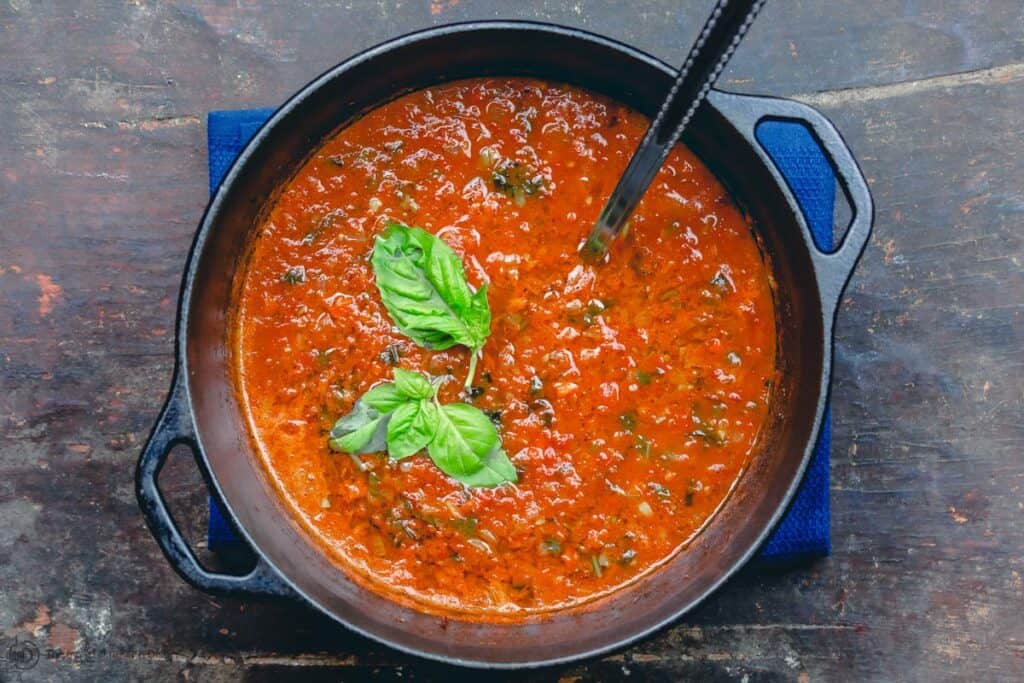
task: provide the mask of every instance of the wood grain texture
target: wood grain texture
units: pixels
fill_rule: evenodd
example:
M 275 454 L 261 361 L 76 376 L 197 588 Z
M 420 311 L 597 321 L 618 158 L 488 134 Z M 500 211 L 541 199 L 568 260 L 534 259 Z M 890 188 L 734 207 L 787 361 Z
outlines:
M 206 198 L 204 115 L 211 108 L 271 105 L 352 52 L 400 33 L 448 21 L 500 17 L 538 18 L 593 29 L 675 61 L 682 57 L 709 3 L 656 0 L 636 4 L 427 0 L 416 2 L 74 3 L 10 0 L 0 5 L 0 115 L 7 128 L 0 149 L 0 680 L 306 680 L 479 678 L 396 654 L 351 634 L 300 605 L 209 598 L 185 586 L 169 568 L 142 524 L 132 491 L 133 466 L 171 378 L 174 309 L 185 255 Z M 626 651 L 592 662 L 508 679 L 564 681 L 717 679 L 758 680 L 1018 680 L 1024 676 L 1024 460 L 1024 243 L 1024 139 L 1020 134 L 1024 97 L 1024 9 L 1018 1 L 800 2 L 769 3 L 728 72 L 724 85 L 735 90 L 800 96 L 820 106 L 840 127 L 868 175 L 878 208 L 875 234 L 842 306 L 838 323 L 834 390 L 833 557 L 810 566 L 775 572 L 744 571 L 681 624 Z M 188 467 L 179 467 L 165 484 L 187 526 L 197 533 L 203 523 L 204 493 Z M 23 675 L 4 657 L 10 645 L 27 641 L 40 648 L 40 664 Z

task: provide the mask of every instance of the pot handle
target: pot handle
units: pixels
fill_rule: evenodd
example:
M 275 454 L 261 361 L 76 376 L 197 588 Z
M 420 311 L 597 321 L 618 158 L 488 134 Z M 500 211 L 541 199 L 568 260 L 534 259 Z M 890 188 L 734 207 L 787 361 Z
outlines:
M 823 306 L 834 313 L 844 288 L 866 246 L 872 230 L 874 207 L 869 188 L 861 170 L 839 132 L 825 116 L 810 106 L 791 100 L 769 97 L 741 95 L 714 91 L 708 96 L 711 101 L 751 144 L 766 163 L 781 177 L 773 161 L 755 137 L 756 127 L 763 121 L 791 121 L 804 124 L 819 145 L 827 159 L 851 209 L 852 217 L 841 242 L 833 251 L 825 253 L 814 247 L 811 252 L 815 274 L 821 290 Z
M 188 396 L 176 368 L 171 391 L 140 457 L 136 472 L 136 494 L 147 525 L 167 559 L 178 574 L 189 583 L 202 590 L 225 594 L 248 594 L 282 596 L 294 596 L 293 592 L 262 557 L 251 572 L 241 576 L 210 572 L 202 566 L 177 527 L 158 486 L 158 476 L 174 446 L 181 444 L 189 447 L 204 478 L 209 483 L 210 477 L 199 454 Z

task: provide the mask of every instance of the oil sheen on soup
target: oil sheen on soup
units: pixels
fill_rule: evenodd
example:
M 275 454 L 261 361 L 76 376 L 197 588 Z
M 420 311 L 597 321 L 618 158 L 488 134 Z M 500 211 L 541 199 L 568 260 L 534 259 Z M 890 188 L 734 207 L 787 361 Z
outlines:
M 361 585 L 419 610 L 480 620 L 513 620 L 595 599 L 637 579 L 685 547 L 726 498 L 757 446 L 759 431 L 766 421 L 775 362 L 775 322 L 769 274 L 749 224 L 711 173 L 688 149 L 677 144 L 605 264 L 584 266 L 577 252 L 647 125 L 647 118 L 614 101 L 574 87 L 528 79 L 490 78 L 455 82 L 412 93 L 373 110 L 329 139 L 284 188 L 258 230 L 239 290 L 233 341 L 237 389 L 265 468 L 287 506 L 320 546 Z M 424 453 L 395 462 L 383 454 L 346 455 L 327 448 L 330 427 L 368 389 L 391 378 L 395 367 L 458 378 L 440 389 L 442 402 L 469 400 L 493 418 L 519 481 L 494 488 L 468 488 L 442 473 Z M 471 287 L 488 283 L 492 322 L 470 396 L 461 392 L 470 354 L 464 346 L 429 352 L 394 328 L 378 292 L 369 258 L 376 238 L 391 221 L 421 227 L 444 240 L 461 257 Z

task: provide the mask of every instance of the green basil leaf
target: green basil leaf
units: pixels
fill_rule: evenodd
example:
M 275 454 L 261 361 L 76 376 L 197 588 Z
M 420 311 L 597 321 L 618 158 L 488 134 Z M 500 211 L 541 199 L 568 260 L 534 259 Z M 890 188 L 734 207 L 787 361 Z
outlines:
M 427 447 L 433 438 L 438 424 L 438 406 L 427 400 L 405 403 L 396 409 L 388 426 L 387 435 L 387 446 L 390 457 L 397 460 L 411 456 Z
M 413 372 L 399 368 L 394 369 L 395 386 L 399 394 L 410 399 L 426 399 L 431 398 L 434 394 L 434 388 L 426 377 L 417 372 Z
M 458 478 L 474 473 L 481 469 L 485 458 L 492 449 L 499 445 L 499 439 L 495 426 L 482 410 L 466 404 L 443 405 L 438 412 L 436 432 L 428 447 L 428 452 L 431 458 L 446 474 Z
M 409 457 L 426 448 L 430 457 L 441 470 L 467 486 L 476 487 L 492 487 L 518 480 L 516 470 L 501 446 L 500 439 L 493 423 L 484 412 L 473 406 L 461 403 L 442 406 L 432 399 L 436 391 L 435 386 L 419 373 L 395 369 L 395 383 L 378 384 L 357 401 L 351 412 L 338 420 L 330 433 L 329 446 L 334 450 L 352 453 L 373 453 L 386 451 L 392 459 L 399 460 Z
M 500 445 L 491 450 L 484 459 L 482 467 L 477 471 L 471 474 L 455 478 L 465 485 L 475 487 L 494 487 L 506 483 L 513 483 L 518 481 L 516 469 Z
M 332 428 L 328 445 L 334 450 L 352 453 L 371 453 L 383 451 L 386 447 L 387 429 L 392 413 L 383 414 L 359 399 L 354 406 L 352 411 L 338 420 Z
M 469 306 L 464 315 L 473 335 L 481 339 L 480 347 L 490 334 L 491 320 L 491 312 L 487 297 L 487 285 L 486 283 L 471 297 Z
M 416 240 L 421 249 L 426 255 L 425 266 L 427 277 L 454 310 L 463 312 L 469 309 L 472 297 L 472 292 L 468 285 L 464 268 L 461 260 L 443 240 L 421 230 L 413 229 Z
M 345 434 L 336 439 L 332 439 L 329 444 L 337 450 L 353 453 L 375 452 L 380 450 L 374 438 L 382 424 L 383 418 L 379 417 L 370 421 L 351 432 Z
M 375 409 L 381 413 L 385 413 L 392 412 L 400 405 L 408 401 L 408 397 L 400 393 L 395 383 L 384 383 L 376 386 L 367 391 L 359 400 L 368 406 Z
M 441 350 L 459 344 L 478 350 L 483 345 L 490 331 L 490 312 L 484 287 L 474 294 L 469 287 L 463 266 L 458 257 L 443 240 L 421 229 L 393 223 L 376 240 L 371 260 L 377 285 L 385 307 L 393 321 L 402 332 L 426 348 Z

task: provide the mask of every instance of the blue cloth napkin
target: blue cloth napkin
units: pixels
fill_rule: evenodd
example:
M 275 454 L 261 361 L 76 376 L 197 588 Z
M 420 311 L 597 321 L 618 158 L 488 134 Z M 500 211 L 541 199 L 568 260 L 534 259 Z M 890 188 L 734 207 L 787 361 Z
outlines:
M 802 124 L 792 122 L 768 121 L 757 126 L 756 137 L 774 161 L 794 192 L 820 249 L 831 251 L 833 244 L 833 218 L 835 195 L 835 179 L 831 168 L 815 139 Z M 812 460 L 791 507 L 770 539 L 756 558 L 761 565 L 793 564 L 828 555 L 830 551 L 829 464 L 831 437 L 831 418 L 827 410 Z M 214 192 L 240 151 L 275 109 L 265 108 L 251 110 L 213 111 L 208 114 L 208 147 L 210 192 Z M 211 498 L 208 531 L 208 548 L 217 551 L 235 547 L 241 543 L 217 502 Z

